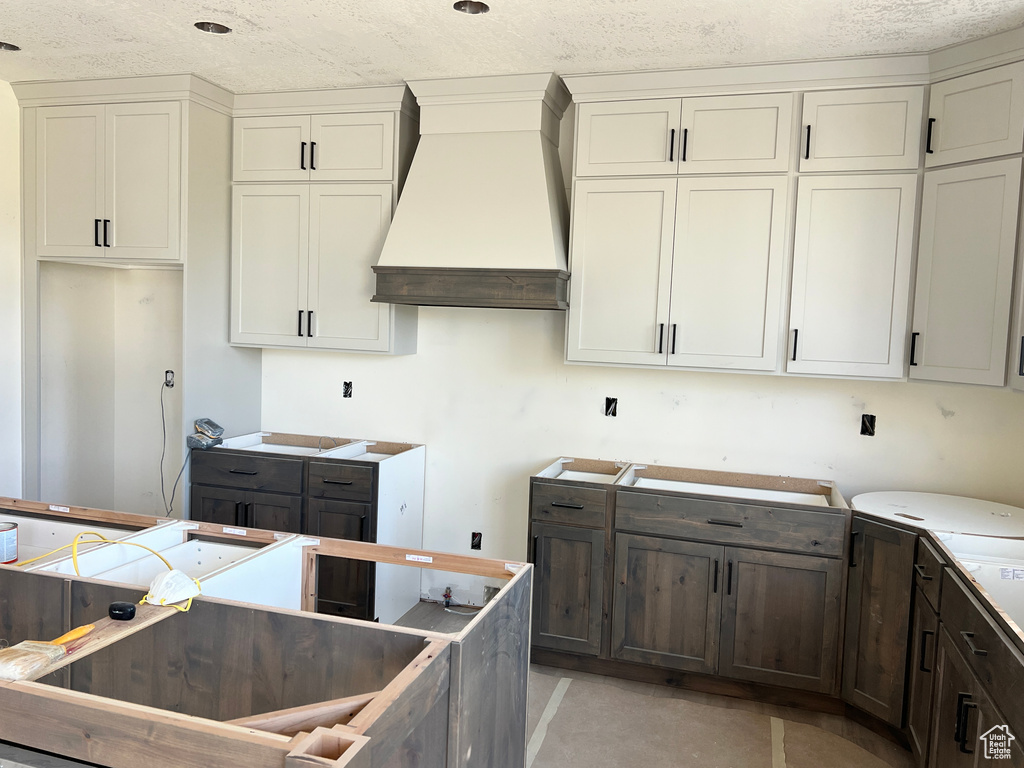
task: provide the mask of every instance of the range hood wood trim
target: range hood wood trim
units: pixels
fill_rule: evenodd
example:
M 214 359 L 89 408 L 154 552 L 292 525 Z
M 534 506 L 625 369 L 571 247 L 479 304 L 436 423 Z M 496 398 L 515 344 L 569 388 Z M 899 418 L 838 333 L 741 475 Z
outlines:
M 448 306 L 493 308 L 564 310 L 568 308 L 567 294 L 569 273 L 563 270 L 539 270 L 373 266 L 377 279 L 377 292 L 371 300 L 375 302 L 424 306 Z

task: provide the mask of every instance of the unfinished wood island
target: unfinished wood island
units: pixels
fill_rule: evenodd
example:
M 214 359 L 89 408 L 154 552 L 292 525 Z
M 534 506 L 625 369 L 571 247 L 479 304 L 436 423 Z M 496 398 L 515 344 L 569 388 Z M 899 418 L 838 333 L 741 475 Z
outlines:
M 86 530 L 156 550 L 175 568 L 200 581 L 202 593 L 188 612 L 148 607 L 112 642 L 106 618 L 109 603 L 120 600 L 140 601 L 152 576 L 167 567 L 141 547 L 102 541 L 80 545 L 74 558 L 67 549 L 27 564 L 0 565 L 0 635 L 10 646 L 25 640 L 49 640 L 85 623 L 106 622 L 76 644 L 68 657 L 33 680 L 0 683 L 0 740 L 112 768 L 158 767 L 221 768 L 297 768 L 310 766 L 480 768 L 524 765 L 532 567 L 527 564 L 244 528 L 228 534 L 220 525 L 0 498 L 0 522 L 18 523 L 22 562 L 70 543 Z M 387 625 L 314 613 L 317 559 L 346 558 L 375 563 L 377 569 L 433 569 L 501 587 L 489 601 L 455 631 L 437 632 L 429 619 Z M 410 605 L 409 616 L 426 616 L 432 607 L 450 623 L 441 606 Z

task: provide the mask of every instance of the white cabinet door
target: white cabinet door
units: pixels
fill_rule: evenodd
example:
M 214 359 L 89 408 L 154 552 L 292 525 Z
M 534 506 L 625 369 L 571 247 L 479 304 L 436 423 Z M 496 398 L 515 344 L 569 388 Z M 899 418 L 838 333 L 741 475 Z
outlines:
M 1024 61 L 934 84 L 931 89 L 928 134 L 925 161 L 927 167 L 994 157 L 1020 152 L 1024 143 Z
M 395 117 L 393 113 L 315 115 L 311 117 L 310 180 L 315 181 L 343 181 L 348 180 L 391 181 L 393 171 Z
M 789 168 L 794 94 L 790 93 L 779 94 L 724 96 L 682 99 L 681 134 L 678 173 L 786 172 Z
M 234 187 L 232 212 L 231 341 L 237 343 L 292 346 L 305 346 L 308 332 L 307 301 L 309 208 L 309 185 L 239 185 Z
M 920 161 L 920 145 L 923 108 L 923 87 L 863 89 L 807 93 L 804 97 L 803 110 L 804 133 L 801 139 L 802 152 L 800 162 L 800 171 L 820 171 L 917 169 Z
M 104 255 L 124 259 L 176 259 L 180 258 L 181 188 L 181 106 L 176 102 L 107 105 L 105 132 L 106 219 L 109 229 Z
M 680 99 L 654 100 L 579 104 L 577 111 L 577 135 L 576 176 L 675 174 L 677 170 L 679 143 Z
M 1021 159 L 1012 159 L 930 172 L 925 175 L 913 332 L 916 338 L 909 376 L 916 378 L 1000 386 L 1004 384 L 1021 174 Z
M 233 180 L 237 182 L 304 181 L 309 179 L 310 137 L 310 116 L 235 117 L 233 128 Z
M 307 307 L 313 313 L 312 337 L 308 339 L 308 346 L 314 347 L 387 352 L 389 347 L 391 305 L 370 302 L 376 286 L 372 268 L 377 262 L 391 219 L 391 184 L 350 184 L 346 185 L 311 185 L 308 296 Z
M 77 106 L 72 107 L 44 107 L 37 110 L 36 127 L 36 233 L 37 255 L 55 257 L 103 257 L 102 224 L 104 212 L 104 106 Z
M 567 359 L 575 361 L 665 365 L 666 361 L 669 294 L 676 188 L 675 179 L 577 180 L 574 198 Z
M 806 177 L 799 180 L 793 269 L 788 372 L 897 378 L 903 376 L 917 180 L 916 174 Z
M 788 182 L 786 177 L 737 178 L 723 179 L 681 179 L 678 183 L 670 313 L 669 365 L 766 370 L 774 370 L 777 364 Z

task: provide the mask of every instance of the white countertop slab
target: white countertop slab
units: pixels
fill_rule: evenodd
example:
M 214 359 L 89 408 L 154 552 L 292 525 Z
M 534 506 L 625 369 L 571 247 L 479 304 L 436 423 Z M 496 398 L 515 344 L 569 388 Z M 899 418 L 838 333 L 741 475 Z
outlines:
M 852 508 L 875 516 L 934 531 L 972 534 L 985 536 L 1024 537 L 1024 509 L 977 499 L 939 494 L 915 492 L 888 491 L 859 494 L 852 499 Z
M 828 507 L 830 502 L 827 497 L 817 494 L 813 494 L 734 486 L 729 486 L 641 477 L 636 480 L 633 487 L 677 491 L 724 497 L 764 501 Z

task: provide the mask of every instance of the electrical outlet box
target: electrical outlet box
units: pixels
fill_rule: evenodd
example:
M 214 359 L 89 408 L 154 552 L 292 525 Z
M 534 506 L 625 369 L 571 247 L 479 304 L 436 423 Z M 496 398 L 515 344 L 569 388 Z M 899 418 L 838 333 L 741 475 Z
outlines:
M 863 414 L 861 418 L 860 435 L 865 436 L 874 436 L 876 427 L 876 416 L 872 414 Z
M 617 416 L 617 405 L 618 401 L 617 398 L 607 397 L 605 399 L 605 415 L 611 417 Z
M 343 382 L 343 398 L 352 398 L 353 394 L 353 384 L 351 381 Z
M 471 550 L 480 550 L 482 545 L 482 532 L 472 532 L 471 539 Z

